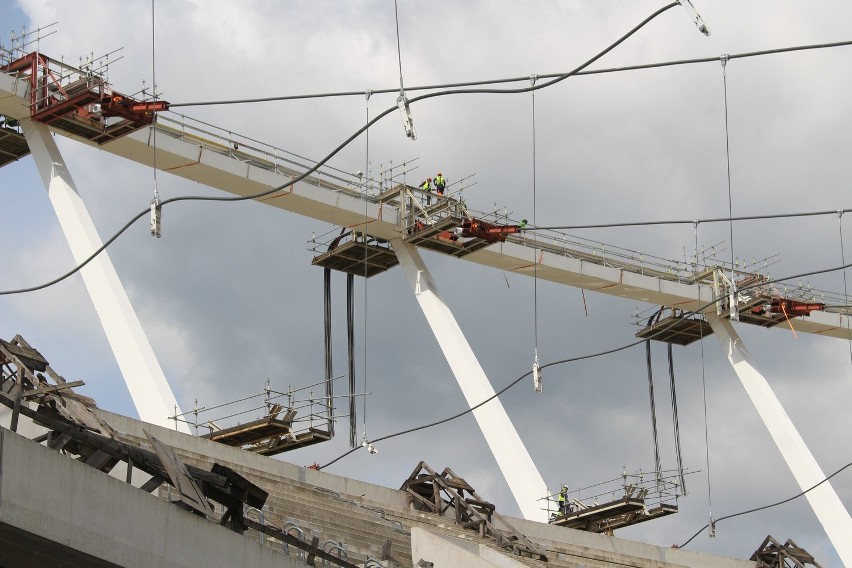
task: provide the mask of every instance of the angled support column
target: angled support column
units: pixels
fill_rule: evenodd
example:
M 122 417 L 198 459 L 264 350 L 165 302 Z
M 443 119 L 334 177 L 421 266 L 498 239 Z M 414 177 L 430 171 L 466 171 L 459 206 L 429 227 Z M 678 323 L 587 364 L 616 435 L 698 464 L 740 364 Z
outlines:
M 816 461 L 766 380 L 752 363 L 751 356 L 729 320 L 708 314 L 708 321 L 726 353 L 730 362 L 800 487 L 804 491 L 823 481 L 826 477 Z M 828 480 L 805 494 L 813 510 L 845 566 L 852 567 L 852 519 Z
M 177 402 L 106 251 L 105 250 L 80 271 L 140 418 L 144 421 L 167 427 L 175 426 L 167 417 L 174 415 Z M 103 244 L 49 130 L 42 124 L 24 120 L 22 124 L 27 142 L 76 263 L 81 263 Z M 188 425 L 178 422 L 178 429 L 189 434 Z
M 468 403 L 471 407 L 494 395 L 494 390 L 449 308 L 441 297 L 427 268 L 416 248 L 396 238 L 391 243 L 419 303 Z M 540 499 L 547 494 L 547 487 L 500 401 L 495 399 L 475 410 L 473 414 L 524 517 L 530 520 L 541 520 L 547 514 L 540 509 Z

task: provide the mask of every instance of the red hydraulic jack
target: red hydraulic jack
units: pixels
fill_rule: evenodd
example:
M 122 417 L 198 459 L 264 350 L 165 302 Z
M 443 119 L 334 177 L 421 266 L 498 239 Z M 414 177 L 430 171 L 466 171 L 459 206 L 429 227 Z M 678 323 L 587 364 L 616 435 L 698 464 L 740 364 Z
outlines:
M 782 313 L 789 317 L 802 316 L 809 316 L 812 311 L 822 311 L 826 308 L 824 303 L 807 303 L 785 298 L 773 298 L 770 303 L 770 309 L 772 313 Z
M 520 233 L 521 225 L 499 225 L 478 219 L 473 218 L 464 221 L 460 229 L 460 236 L 466 238 L 477 237 L 492 243 L 501 242 L 505 242 L 507 235 Z

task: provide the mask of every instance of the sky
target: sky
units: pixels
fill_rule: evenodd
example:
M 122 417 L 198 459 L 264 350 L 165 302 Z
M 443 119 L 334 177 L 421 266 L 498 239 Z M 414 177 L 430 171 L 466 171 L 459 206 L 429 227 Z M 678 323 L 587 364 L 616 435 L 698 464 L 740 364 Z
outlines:
M 371 171 L 417 158 L 405 181 L 415 183 L 440 171 L 452 182 L 473 174 L 464 196 L 470 206 L 545 226 L 690 219 L 832 210 L 852 207 L 845 191 L 850 182 L 852 46 L 731 60 L 724 69 L 716 62 L 572 78 L 535 93 L 535 135 L 530 94 L 440 96 L 411 106 L 419 138 L 408 141 L 395 112 L 335 156 L 329 164 L 346 172 Z M 175 103 L 396 88 L 401 70 L 406 87 L 566 72 L 585 61 L 665 4 L 646 0 L 605 2 L 503 0 L 399 1 L 399 53 L 392 1 L 158 1 L 147 0 L 0 1 L 0 37 L 56 22 L 57 33 L 41 40 L 40 51 L 69 62 L 114 51 L 108 77 L 118 91 L 133 93 L 155 81 L 164 99 Z M 163 210 L 162 239 L 152 238 L 143 219 L 108 248 L 112 260 L 183 410 L 221 404 L 261 392 L 266 382 L 280 391 L 312 385 L 323 378 L 322 269 L 311 266 L 310 238 L 334 227 L 256 203 L 181 202 Z M 709 520 L 795 496 L 799 489 L 715 338 L 673 349 L 684 465 L 692 471 L 678 514 L 617 532 L 617 536 L 667 546 L 684 542 Z M 628 472 L 653 470 L 654 459 L 644 346 L 549 369 L 540 396 L 526 379 L 500 398 L 548 486 L 586 487 Z M 634 341 L 636 315 L 652 306 L 539 281 L 424 251 L 424 259 L 496 390 L 530 370 L 536 346 L 542 363 L 609 350 Z M 466 404 L 400 268 L 355 284 L 357 389 L 370 394 L 358 404 L 358 436 L 373 439 L 459 413 Z M 713 35 L 702 36 L 680 7 L 665 12 L 593 66 L 605 68 L 848 40 L 852 5 L 841 0 L 721 2 L 695 2 Z M 739 333 L 826 475 L 851 462 L 852 349 L 848 341 L 738 325 Z M 847 216 L 831 216 L 720 224 L 666 225 L 574 231 L 575 236 L 676 261 L 713 246 L 719 259 L 770 260 L 769 275 L 776 277 L 841 266 L 850 233 Z M 25 336 L 68 380 L 85 379 L 84 393 L 112 412 L 136 414 L 81 278 L 75 276 L 40 292 L 0 297 L 0 337 Z M 395 104 L 395 94 L 346 97 L 174 109 L 194 118 L 313 159 L 322 158 L 377 113 Z M 379 455 L 356 452 L 329 467 L 327 471 L 397 488 L 421 459 L 437 470 L 449 466 L 507 515 L 520 513 L 471 415 L 378 444 Z M 31 158 L 0 168 L 0 195 L 3 199 L 1 290 L 48 281 L 73 267 L 72 257 Z M 61 137 L 56 140 L 103 239 L 151 202 L 153 170 Z M 718 523 L 715 539 L 702 532 L 688 549 L 747 559 L 768 535 L 797 541 L 824 566 L 841 565 L 814 514 L 803 499 Z M 662 466 L 676 468 L 664 344 L 652 345 Z M 333 273 L 334 374 L 346 371 L 345 277 Z M 348 450 L 348 420 L 342 419 L 332 441 L 281 456 L 296 464 L 326 463 Z M 162 173 L 156 177 L 160 196 L 219 195 L 214 190 Z M 836 270 L 803 283 L 843 295 L 844 273 Z M 852 469 L 831 480 L 846 509 L 852 507 Z

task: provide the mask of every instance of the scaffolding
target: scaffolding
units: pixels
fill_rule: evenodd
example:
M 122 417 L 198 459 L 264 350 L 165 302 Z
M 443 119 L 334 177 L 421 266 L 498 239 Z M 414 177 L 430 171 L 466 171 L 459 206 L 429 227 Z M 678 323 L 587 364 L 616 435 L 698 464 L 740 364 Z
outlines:
M 670 515 L 678 512 L 677 500 L 686 493 L 681 482 L 683 476 L 694 472 L 675 470 L 645 473 L 640 470 L 631 474 L 625 470 L 620 477 L 592 485 L 567 491 L 565 509 L 559 509 L 558 492 L 540 498 L 545 502 L 550 524 L 579 530 L 612 535 L 614 530 Z
M 289 385 L 285 392 L 272 389 L 268 379 L 262 391 L 239 399 L 212 406 L 198 406 L 198 400 L 192 410 L 168 417 L 176 423 L 182 422 L 193 427 L 198 436 L 224 444 L 262 455 L 270 456 L 330 440 L 333 436 L 334 405 L 332 399 L 350 397 L 333 397 L 330 402 L 327 396 L 314 396 L 313 388 L 323 385 L 325 381 L 298 388 Z M 221 413 L 215 417 L 209 414 L 213 410 Z M 247 415 L 255 417 L 245 421 L 240 420 Z M 262 404 L 255 405 L 257 400 L 262 398 Z M 307 390 L 307 398 L 301 395 Z

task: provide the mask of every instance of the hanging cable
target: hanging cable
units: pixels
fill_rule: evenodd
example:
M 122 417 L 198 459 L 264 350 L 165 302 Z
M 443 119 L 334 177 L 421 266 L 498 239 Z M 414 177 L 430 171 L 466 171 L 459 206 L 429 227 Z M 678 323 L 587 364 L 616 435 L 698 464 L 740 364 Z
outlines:
M 842 264 L 845 264 L 845 259 L 844 242 L 842 228 L 842 217 L 844 210 L 837 210 L 841 258 Z M 846 270 L 843 270 L 844 305 L 844 311 L 848 313 L 849 305 L 849 301 L 847 285 L 847 277 Z M 852 335 L 849 335 L 848 342 L 850 357 L 850 364 L 852 364 Z M 849 322 L 847 316 L 847 333 L 849 333 Z
M 364 189 L 364 204 L 365 208 L 364 227 L 362 234 L 364 241 L 364 313 L 363 384 L 363 391 L 364 395 L 362 403 L 363 437 L 362 445 L 368 446 L 367 427 L 367 415 L 366 411 L 368 360 L 367 356 L 368 310 L 368 256 L 369 252 L 367 234 L 367 225 L 369 221 L 368 201 L 367 197 L 369 190 L 370 169 L 369 148 L 369 131 L 370 121 L 369 102 L 372 92 L 368 89 L 365 93 L 366 116 L 365 139 L 365 157 L 366 183 Z
M 675 445 L 676 457 L 681 486 L 681 491 L 684 496 L 686 493 L 685 480 L 682 455 L 679 428 L 679 422 L 675 381 L 673 362 L 672 343 L 668 343 L 668 355 L 670 386 L 670 392 L 672 408 L 673 424 L 673 430 Z
M 357 441 L 356 393 L 355 392 L 356 384 L 354 350 L 354 274 L 347 272 L 347 337 L 349 404 L 350 438 L 350 447 L 355 448 Z
M 733 217 L 732 210 L 732 202 L 731 179 L 729 138 L 728 110 L 726 67 L 729 55 L 723 54 L 720 58 L 723 75 L 724 109 L 725 141 L 727 181 L 729 213 L 729 217 Z M 730 235 L 731 265 L 731 276 L 730 299 L 729 304 L 731 312 L 731 319 L 734 321 L 739 321 L 739 317 L 737 308 L 738 304 L 736 279 L 734 273 L 735 265 L 733 231 L 733 222 L 729 222 Z
M 420 431 L 436 426 L 447 423 L 472 412 L 493 400 L 498 398 L 521 381 L 529 377 L 532 371 L 527 371 L 518 377 L 493 395 L 463 411 L 446 418 L 379 437 L 372 440 L 373 443 L 382 441 Z M 541 366 L 542 370 L 547 368 L 578 361 L 596 358 L 616 353 L 636 346 L 665 332 L 670 326 L 662 325 L 649 339 L 641 339 L 622 346 L 600 352 L 554 361 Z M 799 279 L 804 277 L 827 273 L 845 269 L 852 265 L 842 265 L 842 266 L 796 274 L 769 281 L 761 281 L 742 287 L 741 292 L 760 286 L 764 286 L 768 283 Z M 690 317 L 696 315 L 713 306 L 724 298 L 718 298 L 700 306 L 696 310 L 682 313 L 684 317 Z M 368 444 L 363 444 L 344 453 L 319 468 L 323 470 Z
M 538 310 L 537 297 L 538 279 L 537 275 L 538 261 L 538 249 L 534 246 L 533 250 L 534 302 L 534 355 L 533 370 L 534 390 L 538 393 L 543 393 L 543 387 L 539 364 L 538 343 Z M 535 91 L 531 91 L 532 127 L 532 213 L 533 225 L 536 225 L 536 127 L 535 104 Z M 534 74 L 530 76 L 530 85 L 534 87 L 538 76 Z
M 332 327 L 331 296 L 331 271 L 330 267 L 324 267 L 323 272 L 324 294 L 324 353 L 326 408 L 327 430 L 332 437 L 334 434 L 333 379 L 334 381 L 333 366 Z M 327 252 L 333 251 L 347 234 L 346 228 L 342 227 L 338 236 L 328 245 Z
M 699 334 L 701 358 L 701 376 L 703 403 L 704 423 L 705 445 L 705 458 L 707 473 L 707 481 L 709 520 L 708 524 L 711 528 L 710 536 L 715 538 L 715 522 L 713 518 L 711 480 L 711 472 L 709 452 L 709 437 L 706 382 L 705 369 L 703 325 L 699 325 Z M 698 221 L 694 221 L 695 247 L 695 266 L 697 266 L 698 260 Z M 700 298 L 701 291 L 700 284 L 698 284 L 697 293 L 697 297 Z
M 331 317 L 331 269 L 326 266 L 323 270 L 324 292 L 324 319 L 325 383 L 326 405 L 327 428 L 329 433 L 333 435 L 334 426 L 333 403 L 333 387 L 332 340 Z
M 153 155 L 153 196 L 150 208 L 150 229 L 151 235 L 160 238 L 161 236 L 161 208 L 158 189 L 157 174 L 156 116 L 156 112 L 154 115 L 154 122 L 151 127 Z M 157 98 L 155 34 L 155 0 L 151 0 L 152 42 L 152 77 L 153 99 L 156 104 Z
M 653 380 L 653 376 L 651 356 L 651 344 L 650 339 L 645 339 L 646 353 L 646 360 L 649 394 L 651 411 L 652 433 L 654 446 L 655 464 L 655 472 L 656 488 L 659 493 L 660 489 L 661 475 L 662 469 L 658 437 L 658 433 L 656 417 L 655 398 Z M 647 326 L 651 327 L 656 317 L 657 320 L 661 314 L 663 309 L 661 308 L 651 316 L 648 321 Z

